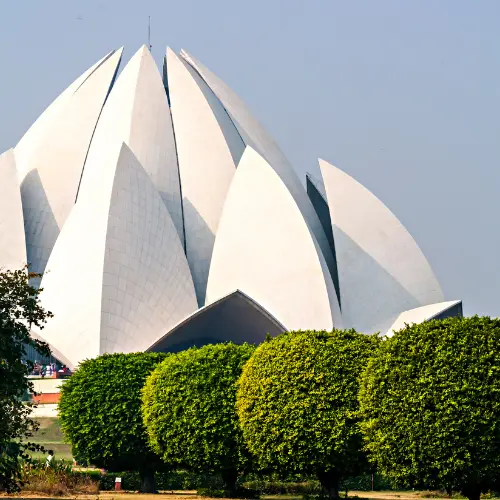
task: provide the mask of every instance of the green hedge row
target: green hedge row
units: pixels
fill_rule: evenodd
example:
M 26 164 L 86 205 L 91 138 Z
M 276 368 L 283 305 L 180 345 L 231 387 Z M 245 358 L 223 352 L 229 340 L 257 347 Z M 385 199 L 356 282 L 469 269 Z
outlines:
M 262 495 L 277 495 L 281 494 L 312 495 L 321 493 L 321 485 L 316 479 L 297 476 L 281 479 L 271 475 L 265 476 L 254 474 L 250 474 L 239 479 L 239 484 L 250 490 L 254 490 Z M 168 490 L 214 490 L 223 489 L 223 483 L 220 477 L 215 475 L 194 473 L 182 470 L 156 473 L 157 489 L 161 491 Z M 86 471 L 79 474 L 90 476 L 100 483 L 100 491 L 114 491 L 116 477 L 122 478 L 122 490 L 134 491 L 139 489 L 140 483 L 139 473 L 135 472 L 107 473 L 103 474 L 99 471 Z M 343 482 L 342 490 L 370 491 L 372 487 L 372 475 L 362 475 Z M 390 482 L 382 476 L 374 474 L 374 490 L 392 490 Z
M 187 471 L 179 470 L 178 471 L 162 472 L 157 472 L 155 475 L 158 490 L 197 490 L 201 488 L 218 488 L 222 487 L 222 482 L 217 476 L 201 474 L 191 473 Z M 126 472 L 112 473 L 110 472 L 103 474 L 99 471 L 83 471 L 79 474 L 90 476 L 100 483 L 100 490 L 105 491 L 109 491 L 114 490 L 116 477 L 120 477 L 122 481 L 122 489 L 131 491 L 138 490 L 140 485 L 140 478 L 138 472 Z

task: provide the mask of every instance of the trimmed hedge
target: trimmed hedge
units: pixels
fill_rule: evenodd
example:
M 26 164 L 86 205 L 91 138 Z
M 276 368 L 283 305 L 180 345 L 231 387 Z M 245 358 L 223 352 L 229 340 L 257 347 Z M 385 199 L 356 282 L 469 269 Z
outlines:
M 358 404 L 359 377 L 369 358 L 378 348 L 380 341 L 376 336 L 369 336 L 350 330 L 335 330 L 331 332 L 323 331 L 305 331 L 287 332 L 260 344 L 244 367 L 238 386 L 236 405 L 244 440 L 259 466 L 263 469 L 304 473 L 316 477 L 330 496 L 336 496 L 344 480 L 369 470 L 365 455 L 362 449 L 362 437 L 359 429 Z
M 141 413 L 141 390 L 147 377 L 166 356 L 162 353 L 116 353 L 103 355 L 82 362 L 76 371 L 66 383 L 62 385 L 59 412 L 61 427 L 66 439 L 71 443 L 73 456 L 80 462 L 91 463 L 96 466 L 115 471 L 134 469 L 141 471 L 143 476 L 151 474 L 155 470 L 164 468 L 164 464 L 149 448 Z
M 235 407 L 236 399 L 236 382 L 241 374 L 242 368 L 256 348 L 247 344 L 239 345 L 227 343 L 189 349 L 169 356 L 149 375 L 143 390 L 143 405 L 142 410 L 151 448 L 168 464 L 184 469 L 223 475 L 227 491 L 235 488 L 238 474 L 249 469 L 250 462 L 248 453 L 244 445 Z
M 201 488 L 222 488 L 222 482 L 219 477 L 207 474 L 194 473 L 183 470 L 176 470 L 168 472 L 159 472 L 155 473 L 156 485 L 158 490 L 162 491 L 167 490 L 197 490 Z M 122 479 L 122 490 L 135 491 L 140 489 L 140 477 L 138 472 L 125 471 L 125 472 L 112 473 L 108 472 L 103 474 L 99 471 L 83 471 L 79 474 L 89 476 L 99 482 L 99 489 L 102 491 L 112 491 L 115 487 L 115 481 L 118 476 Z
M 318 480 L 313 478 L 296 476 L 280 479 L 274 475 L 266 475 L 250 474 L 239 478 L 238 485 L 246 490 L 247 497 L 255 497 L 251 493 L 263 495 L 312 495 L 321 494 L 321 486 Z M 183 470 L 176 470 L 168 472 L 157 472 L 155 476 L 158 490 L 162 491 L 183 490 L 197 490 L 199 494 L 206 493 L 215 493 L 219 491 L 224 491 L 223 481 L 219 476 L 208 474 L 195 473 Z M 122 477 L 122 489 L 130 491 L 135 491 L 139 489 L 140 483 L 139 473 L 133 472 L 107 473 L 103 475 L 100 471 L 83 471 L 78 474 L 89 476 L 99 482 L 99 490 L 104 491 L 113 491 L 116 477 Z M 350 478 L 342 483 L 341 490 L 371 491 L 371 474 Z M 393 489 L 388 479 L 378 474 L 374 474 L 374 491 Z
M 456 317 L 406 326 L 384 342 L 369 362 L 362 376 L 359 398 L 365 446 L 374 465 L 394 482 L 410 488 L 457 491 L 471 500 L 479 500 L 481 494 L 499 487 L 500 462 L 500 319 L 474 316 L 467 318 Z

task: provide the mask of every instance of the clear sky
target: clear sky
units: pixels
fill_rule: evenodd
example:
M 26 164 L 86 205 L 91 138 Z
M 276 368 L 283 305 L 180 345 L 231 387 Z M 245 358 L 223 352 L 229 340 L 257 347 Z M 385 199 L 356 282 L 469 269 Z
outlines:
M 500 2 L 496 0 L 366 0 L 100 0 L 0 0 L 0 151 L 13 147 L 32 122 L 65 87 L 111 49 L 125 46 L 124 63 L 147 39 L 147 17 L 151 14 L 153 55 L 160 66 L 166 44 L 177 51 L 184 47 L 225 81 L 245 100 L 254 113 L 274 136 L 303 179 L 307 170 L 319 177 L 318 156 L 348 172 L 386 203 L 413 235 L 428 258 L 448 299 L 463 298 L 465 313 L 500 316 L 500 81 Z

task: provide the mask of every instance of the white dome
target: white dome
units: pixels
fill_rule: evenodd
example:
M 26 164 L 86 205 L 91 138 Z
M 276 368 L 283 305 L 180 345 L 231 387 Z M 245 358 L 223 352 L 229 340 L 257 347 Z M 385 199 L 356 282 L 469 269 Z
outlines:
M 462 309 L 445 303 L 439 284 L 423 254 L 401 223 L 375 196 L 349 176 L 320 159 L 323 180 L 307 179 L 307 191 L 274 140 L 252 115 L 241 99 L 221 80 L 184 50 L 178 55 L 167 48 L 162 78 L 147 47 L 141 47 L 117 78 L 122 49 L 110 52 L 70 85 L 37 120 L 14 148 L 0 157 L 0 228 L 0 268 L 20 267 L 27 259 L 34 272 L 43 272 L 41 302 L 54 316 L 40 333 L 71 366 L 102 353 L 176 349 L 216 341 L 261 341 L 268 332 L 275 335 L 286 329 L 355 328 L 365 333 L 390 332 L 407 319 L 421 321 Z

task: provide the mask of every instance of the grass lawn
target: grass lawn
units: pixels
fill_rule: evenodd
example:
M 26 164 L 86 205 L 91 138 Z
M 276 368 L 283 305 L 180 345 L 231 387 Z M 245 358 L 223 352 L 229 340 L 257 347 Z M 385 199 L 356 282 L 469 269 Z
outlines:
M 52 449 L 54 452 L 56 460 L 57 459 L 73 460 L 71 452 L 71 445 L 64 442 L 64 436 L 61 430 L 59 421 L 57 418 L 41 417 L 37 419 L 40 424 L 40 427 L 36 434 L 29 440 L 35 443 L 42 445 L 47 450 Z M 32 452 L 31 455 L 34 458 L 42 458 L 46 456 L 45 454 L 38 452 Z

